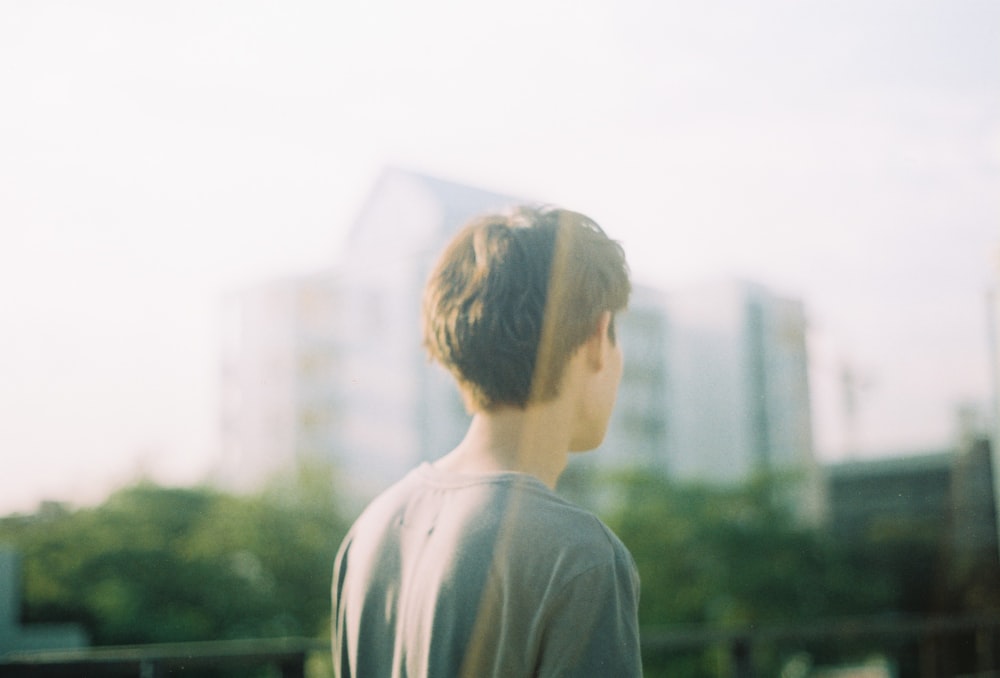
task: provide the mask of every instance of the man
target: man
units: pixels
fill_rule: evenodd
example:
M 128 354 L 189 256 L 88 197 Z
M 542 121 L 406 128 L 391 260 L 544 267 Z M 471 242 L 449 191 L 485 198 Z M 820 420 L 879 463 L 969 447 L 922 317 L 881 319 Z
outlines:
M 430 354 L 454 375 L 473 418 L 466 435 L 456 448 L 432 464 L 423 464 L 375 500 L 354 524 L 341 546 L 334 566 L 332 643 L 335 674 L 342 677 L 464 676 L 469 678 L 535 676 L 636 676 L 641 674 L 637 622 L 638 576 L 630 553 L 598 518 L 560 498 L 553 490 L 572 453 L 596 448 L 604 437 L 622 372 L 622 354 L 614 333 L 614 315 L 626 306 L 631 287 L 623 249 L 584 215 L 559 209 L 522 208 L 474 220 L 451 241 L 428 280 L 423 303 L 424 342 Z

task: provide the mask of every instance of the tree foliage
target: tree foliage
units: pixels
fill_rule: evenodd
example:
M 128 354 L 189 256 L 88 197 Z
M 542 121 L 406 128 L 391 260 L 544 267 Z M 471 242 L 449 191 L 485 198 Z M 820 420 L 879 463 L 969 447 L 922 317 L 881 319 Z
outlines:
M 675 483 L 660 475 L 636 472 L 611 478 L 617 495 L 624 498 L 604 517 L 633 553 L 643 581 L 641 619 L 643 626 L 700 624 L 722 629 L 880 611 L 892 605 L 895 588 L 892 573 L 861 568 L 852 551 L 815 528 L 798 521 L 773 480 L 764 478 L 741 486 L 728 487 Z
M 332 496 L 329 470 L 315 469 L 294 482 L 283 482 L 255 495 L 233 495 L 209 488 L 164 488 L 145 481 L 118 491 L 98 507 L 75 510 L 50 508 L 33 516 L 13 516 L 0 520 L 0 540 L 21 552 L 23 567 L 23 622 L 81 622 L 95 644 L 124 644 L 289 636 L 315 636 L 324 632 L 329 616 L 329 588 L 333 556 L 345 529 Z
M 644 630 L 664 629 L 676 632 L 693 630 L 731 632 L 815 623 L 836 618 L 881 615 L 899 607 L 900 581 L 885 559 L 877 560 L 795 517 L 779 479 L 761 478 L 741 486 L 725 487 L 673 482 L 659 474 L 638 471 L 615 475 L 601 483 L 614 499 L 601 515 L 632 552 L 641 576 L 640 625 Z M 646 674 L 680 676 L 726 675 L 732 672 L 730 648 L 716 645 L 645 657 Z M 818 643 L 810 647 L 754 647 L 754 664 L 761 675 L 778 675 L 783 665 L 805 650 L 812 658 L 840 659 L 832 655 L 851 648 L 834 648 Z
M 254 495 L 233 495 L 209 488 L 164 488 L 144 481 L 121 490 L 98 507 L 75 510 L 52 505 L 32 516 L 0 518 L 0 541 L 22 552 L 24 622 L 81 622 L 96 644 L 136 644 L 160 642 L 326 635 L 330 609 L 329 585 L 334 553 L 347 527 L 334 495 L 329 468 L 307 469 Z M 775 478 L 762 478 L 742 486 L 724 487 L 675 482 L 657 474 L 635 471 L 597 478 L 572 477 L 565 490 L 579 499 L 596 489 L 606 500 L 600 514 L 633 553 L 642 579 L 640 623 L 644 631 L 659 628 L 731 631 L 806 624 L 848 617 L 924 614 L 955 610 L 938 606 L 941 600 L 961 600 L 954 583 L 942 591 L 938 536 L 923 523 L 887 522 L 858 542 L 839 541 L 822 528 L 798 521 Z M 725 650 L 707 648 L 679 657 L 652 657 L 646 675 L 717 675 L 725 670 Z M 966 587 L 981 599 L 998 600 L 994 563 Z M 806 649 L 814 658 L 843 659 L 842 650 L 817 644 Z M 786 658 L 775 648 L 771 657 L 757 658 L 766 667 L 760 675 L 772 675 Z

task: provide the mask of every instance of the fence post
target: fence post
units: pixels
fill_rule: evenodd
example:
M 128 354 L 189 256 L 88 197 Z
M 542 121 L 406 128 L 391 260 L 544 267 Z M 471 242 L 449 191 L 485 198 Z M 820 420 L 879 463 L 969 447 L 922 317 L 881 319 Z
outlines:
M 730 650 L 733 670 L 733 678 L 753 678 L 752 657 L 752 649 L 750 641 L 746 636 L 733 638 Z
M 153 659 L 141 659 L 139 665 L 139 672 L 140 678 L 160 678 L 163 674 L 157 661 Z
M 306 651 L 302 651 L 295 658 L 287 659 L 280 664 L 280 672 L 282 678 L 305 678 Z

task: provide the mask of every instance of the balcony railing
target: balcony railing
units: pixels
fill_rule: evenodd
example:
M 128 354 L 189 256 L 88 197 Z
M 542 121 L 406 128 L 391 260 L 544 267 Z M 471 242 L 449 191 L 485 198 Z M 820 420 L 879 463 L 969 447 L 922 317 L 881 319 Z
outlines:
M 930 678 L 959 675 L 1000 676 L 1000 615 L 976 617 L 948 617 L 925 619 L 876 618 L 821 621 L 810 624 L 726 630 L 663 628 L 642 631 L 643 658 L 650 663 L 659 663 L 673 656 L 715 648 L 728 654 L 727 668 L 720 675 L 742 678 L 756 677 L 754 656 L 760 649 L 777 646 L 791 648 L 820 643 L 829 646 L 865 645 L 874 648 L 909 648 L 910 657 L 892 657 L 906 660 L 911 668 L 901 674 Z M 289 678 L 304 678 L 309 657 L 330 652 L 329 644 L 320 640 L 291 638 L 281 639 L 217 641 L 11 653 L 0 657 L 0 674 L 3 678 L 90 676 L 135 676 L 141 678 L 159 678 L 204 668 L 238 670 L 269 667 L 268 674 Z M 965 648 L 959 658 L 955 648 Z
M 315 652 L 329 652 L 329 644 L 321 641 L 301 638 L 279 639 L 236 640 L 91 648 L 10 653 L 0 657 L 0 676 L 12 678 L 28 677 L 131 676 L 142 678 L 155 678 L 205 668 L 247 669 L 269 667 L 273 676 L 275 672 L 282 678 L 304 678 L 307 658 Z

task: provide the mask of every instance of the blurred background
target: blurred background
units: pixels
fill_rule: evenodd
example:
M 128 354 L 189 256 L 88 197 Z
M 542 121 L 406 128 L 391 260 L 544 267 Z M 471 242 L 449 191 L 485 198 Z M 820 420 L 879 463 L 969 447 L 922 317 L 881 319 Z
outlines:
M 212 501 L 302 503 L 302 476 L 334 477 L 326 495 L 310 485 L 310 516 L 330 514 L 316 551 L 313 581 L 358 505 L 414 464 L 448 451 L 467 421 L 447 377 L 426 364 L 420 352 L 416 305 L 427 268 L 450 234 L 476 212 L 522 201 L 555 203 L 589 214 L 626 248 L 638 289 L 621 323 L 628 365 L 618 410 L 604 448 L 573 463 L 562 488 L 621 530 L 649 582 L 707 568 L 668 560 L 694 534 L 719 535 L 755 514 L 819 545 L 787 547 L 789 573 L 816 572 L 820 561 L 844 566 L 790 587 L 803 593 L 785 608 L 762 613 L 757 581 L 736 592 L 732 573 L 717 572 L 690 601 L 645 596 L 644 625 L 698 624 L 727 629 L 753 622 L 881 613 L 927 615 L 996 609 L 995 453 L 998 332 L 994 290 L 1000 277 L 1000 6 L 988 1 L 680 3 L 622 1 L 473 3 L 350 2 L 9 2 L 0 7 L 0 511 L 7 541 L 23 554 L 26 620 L 79 622 L 100 643 L 153 642 L 157 637 L 109 633 L 91 601 L 62 602 L 32 570 L 32 548 L 44 553 L 40 516 L 76 521 L 161 491 L 202 504 L 166 514 L 220 516 Z M 323 611 L 296 612 L 291 593 L 265 625 L 242 628 L 178 623 L 173 640 L 322 633 Z M 752 553 L 773 564 L 767 536 L 749 532 L 705 551 L 706 562 L 731 562 Z M 246 583 L 267 558 L 243 541 L 212 554 L 189 545 L 184 553 L 223 558 Z M 807 590 L 826 590 L 823 600 L 847 600 L 831 579 L 874 582 L 854 607 L 802 602 Z M 877 537 L 905 547 L 836 554 L 822 549 Z M 625 496 L 651 496 L 647 521 L 629 524 Z M 775 652 L 775 662 L 802 672 L 806 655 Z M 900 568 L 920 542 L 923 574 Z M 671 515 L 692 527 L 648 535 Z M 188 537 L 198 531 L 183 521 L 170 529 Z

